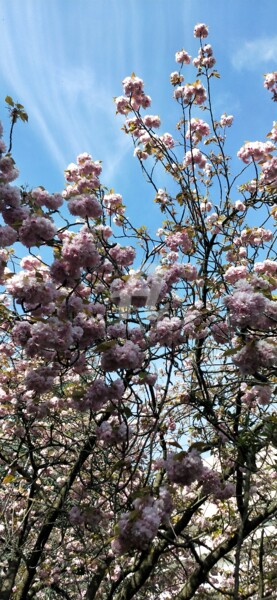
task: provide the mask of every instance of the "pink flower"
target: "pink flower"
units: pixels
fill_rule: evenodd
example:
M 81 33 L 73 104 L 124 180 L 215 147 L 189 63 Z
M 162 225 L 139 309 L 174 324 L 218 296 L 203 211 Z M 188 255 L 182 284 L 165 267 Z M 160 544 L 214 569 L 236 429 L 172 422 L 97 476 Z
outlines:
M 139 347 L 135 344 L 132 341 L 128 340 L 121 346 L 117 344 L 102 354 L 101 363 L 101 367 L 106 371 L 112 372 L 118 369 L 136 369 L 141 367 L 144 359 L 144 355 Z
M 277 71 L 269 73 L 268 72 L 265 76 L 264 87 L 273 93 L 273 100 L 276 101 L 277 99 Z
M 208 124 L 201 119 L 197 118 L 193 118 L 189 121 L 188 128 L 186 135 L 186 139 L 188 139 L 192 138 L 192 140 L 196 143 L 199 141 L 201 141 L 203 136 L 206 136 L 210 134 L 210 128 Z
M 24 220 L 19 230 L 19 239 L 24 245 L 28 247 L 35 246 L 39 246 L 46 241 L 52 239 L 55 235 L 57 230 L 55 226 L 50 219 L 43 217 L 31 216 Z
M 177 232 L 172 234 L 168 234 L 165 241 L 166 245 L 167 246 L 173 251 L 178 251 L 179 246 L 185 254 L 189 252 L 191 250 L 192 246 L 192 242 L 190 237 L 185 227 L 184 228 Z
M 276 187 L 277 181 L 277 158 L 276 156 L 263 163 L 262 168 L 262 170 L 260 180 L 263 185 L 267 185 Z
M 100 204 L 97 199 L 97 197 L 91 194 L 92 195 L 84 195 L 76 196 L 70 199 L 68 203 L 68 207 L 71 214 L 74 215 L 79 216 L 83 218 L 92 218 L 97 219 L 102 213 L 102 209 Z
M 105 205 L 107 214 L 110 215 L 116 214 L 117 215 L 123 215 L 125 210 L 125 208 L 122 201 L 122 196 L 119 194 L 115 193 L 111 193 L 109 194 L 105 194 L 103 199 L 104 205 Z
M 140 94 L 143 90 L 144 85 L 143 80 L 133 75 L 130 77 L 126 77 L 122 82 L 122 83 L 124 90 L 125 95 L 129 96 L 135 94 Z
M 180 51 L 176 52 L 175 57 L 176 62 L 178 63 L 185 64 L 189 64 L 191 59 L 191 56 L 183 49 Z
M 240 211 L 244 211 L 243 212 L 247 209 L 246 208 L 245 204 L 241 201 L 239 200 L 235 202 L 235 206 L 236 210 Z
M 16 231 L 14 229 L 8 225 L 4 226 L 0 226 L 0 246 L 4 247 L 12 245 L 17 239 L 18 235 Z
M 207 69 L 211 68 L 215 65 L 216 61 L 214 56 L 213 55 L 213 50 L 211 44 L 207 44 L 202 47 L 199 48 L 198 53 L 198 57 L 193 59 L 193 65 L 200 70 L 203 68 L 207 68 Z
M 177 317 L 172 317 L 170 318 L 166 317 L 158 321 L 150 332 L 150 339 L 151 343 L 159 343 L 160 345 L 171 346 L 175 346 L 181 344 L 184 338 L 182 332 L 183 321 Z
M 262 142 L 257 141 L 253 142 L 249 142 L 245 143 L 237 153 L 237 155 L 244 163 L 248 164 L 252 161 L 258 161 L 256 162 L 264 161 L 270 157 L 270 153 L 275 150 L 275 145 L 269 141 L 264 143 Z
M 169 454 L 166 460 L 161 461 L 166 470 L 169 480 L 173 483 L 189 486 L 196 480 L 201 478 L 204 470 L 202 459 L 197 450 L 193 449 L 188 452 L 181 452 L 177 454 Z
M 262 326 L 263 316 L 265 312 L 267 301 L 263 294 L 254 292 L 249 284 L 249 287 L 244 290 L 235 291 L 232 296 L 224 297 L 224 303 L 230 311 L 230 321 L 233 326 L 258 328 Z
M 53 385 L 55 373 L 53 371 L 50 367 L 40 367 L 39 369 L 33 370 L 28 371 L 25 378 L 25 385 L 28 390 L 33 390 L 39 394 L 45 393 L 51 389 Z
M 0 180 L 2 180 L 2 183 L 8 183 L 14 180 L 18 177 L 19 173 L 18 169 L 15 166 L 14 160 L 13 160 L 11 156 L 0 157 Z
M 198 165 L 200 169 L 201 167 L 202 169 L 206 166 L 207 161 L 206 157 L 201 153 L 199 149 L 194 148 L 186 152 L 183 162 L 183 168 L 186 168 L 191 165 Z
M 161 121 L 159 116 L 155 115 L 145 115 L 143 118 L 143 122 L 146 127 L 155 128 L 159 128 L 161 124 Z
M 134 248 L 130 246 L 122 247 L 118 244 L 117 245 L 110 249 L 110 255 L 117 265 L 122 266 L 128 266 L 132 264 L 135 258 L 135 253 L 136 255 Z
M 242 265 L 240 266 L 232 266 L 227 269 L 225 275 L 225 280 L 229 283 L 233 284 L 237 282 L 240 279 L 245 279 L 248 273 L 248 270 L 246 266 Z
M 168 525 L 169 518 L 173 508 L 171 497 L 168 491 L 164 488 L 160 488 L 158 500 L 149 495 L 145 495 L 133 501 L 134 511 L 127 512 L 122 514 L 117 525 L 117 536 L 112 543 L 112 548 L 115 554 L 122 554 L 133 549 L 146 550 L 158 532 L 159 526 L 163 523 Z
M 232 125 L 234 117 L 232 116 L 234 115 L 227 115 L 225 112 L 222 116 L 221 114 L 220 123 L 220 125 L 223 127 L 230 127 Z
M 171 134 L 170 134 L 166 132 L 159 137 L 160 142 L 165 146 L 170 149 L 174 147 L 175 146 L 175 142 Z
M 175 71 L 170 74 L 170 80 L 171 84 L 175 86 L 176 85 L 181 84 L 184 80 L 184 78 L 182 74 Z
M 95 245 L 93 236 L 84 226 L 79 232 L 72 237 L 64 241 L 62 251 L 62 257 L 68 265 L 72 265 L 73 269 L 80 267 L 92 269 L 96 267 L 100 264 L 101 258 Z
M 187 104 L 193 103 L 199 105 L 205 102 L 207 98 L 206 90 L 202 84 L 197 80 L 195 83 L 177 87 L 174 92 L 174 96 L 177 100 L 181 99 Z
M 271 141 L 277 142 L 277 121 L 274 121 L 273 123 L 273 127 L 269 135 L 269 137 L 273 140 Z
M 199 38 L 206 38 L 208 35 L 208 26 L 203 23 L 199 23 L 195 25 L 194 30 L 194 37 Z

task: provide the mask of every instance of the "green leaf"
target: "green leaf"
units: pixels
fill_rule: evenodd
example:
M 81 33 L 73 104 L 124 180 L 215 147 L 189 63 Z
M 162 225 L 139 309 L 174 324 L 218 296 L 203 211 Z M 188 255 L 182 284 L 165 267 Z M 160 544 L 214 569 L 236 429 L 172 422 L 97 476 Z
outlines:
M 97 345 L 95 349 L 96 352 L 105 352 L 105 351 L 110 349 L 115 345 L 117 344 L 117 340 L 115 339 L 112 340 L 103 342 Z
M 26 112 L 20 112 L 19 115 L 18 115 L 20 119 L 24 122 L 28 122 L 28 116 Z
M 239 351 L 239 348 L 231 348 L 233 349 L 229 349 L 224 352 L 222 356 L 225 357 L 231 356 L 235 354 Z
M 14 102 L 11 97 L 12 96 L 6 96 L 5 101 L 8 104 L 13 107 L 14 107 Z

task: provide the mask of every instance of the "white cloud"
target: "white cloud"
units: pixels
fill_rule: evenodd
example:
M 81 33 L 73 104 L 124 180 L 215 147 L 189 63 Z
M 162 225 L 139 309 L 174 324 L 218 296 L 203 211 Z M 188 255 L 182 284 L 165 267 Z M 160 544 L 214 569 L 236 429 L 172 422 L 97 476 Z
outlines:
M 270 62 L 276 62 L 277 66 L 277 36 L 267 38 L 259 38 L 251 41 L 247 41 L 233 54 L 232 63 L 235 68 L 239 70 L 246 69 L 252 70 L 256 69 L 258 65 L 264 65 Z
M 75 40 L 68 39 L 64 30 L 62 36 L 58 26 L 62 24 L 62 17 L 56 5 L 50 4 L 46 12 L 41 4 L 26 0 L 23 28 L 21 22 L 21 13 L 16 3 L 5 12 L 0 27 L 1 46 L 6 50 L 0 54 L 1 77 L 4 81 L 7 93 L 23 104 L 29 115 L 29 127 L 33 128 L 37 137 L 47 150 L 61 172 L 80 152 L 87 151 L 92 153 L 95 159 L 105 159 L 105 175 L 111 177 L 128 151 L 129 145 L 128 141 L 120 129 L 120 120 L 115 118 L 115 109 L 113 103 L 111 86 L 112 76 L 105 64 L 105 77 L 100 78 L 104 70 L 100 56 L 98 61 L 93 61 L 94 57 L 99 55 L 99 49 L 93 37 L 90 45 L 81 43 L 77 53 L 73 51 Z M 80 23 L 76 28 L 76 39 L 81 39 Z

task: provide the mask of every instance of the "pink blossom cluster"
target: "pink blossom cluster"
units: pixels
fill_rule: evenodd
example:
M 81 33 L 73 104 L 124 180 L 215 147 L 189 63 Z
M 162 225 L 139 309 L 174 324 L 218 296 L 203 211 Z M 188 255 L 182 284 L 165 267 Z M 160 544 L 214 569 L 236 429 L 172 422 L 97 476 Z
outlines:
M 1 249 L 0 250 L 0 281 L 2 285 L 3 283 L 2 278 L 4 275 L 8 259 L 9 259 L 9 256 L 7 250 Z
M 180 272 L 181 278 L 191 282 L 196 280 L 197 278 L 198 273 L 197 268 L 196 266 L 191 264 L 191 263 L 180 264 Z
M 175 85 L 180 85 L 184 80 L 184 76 L 180 73 L 176 71 L 175 71 L 170 74 L 170 81 L 172 85 L 177 86 Z
M 31 323 L 24 320 L 14 325 L 12 332 L 12 337 L 15 343 L 24 347 L 27 356 L 31 357 L 38 356 L 52 361 L 58 355 L 60 356 L 70 348 L 75 346 L 78 341 L 82 336 L 83 331 L 78 327 L 74 327 L 69 321 L 65 322 L 60 321 L 57 317 L 51 316 L 46 322 L 38 321 Z
M 254 265 L 254 271 L 259 274 L 263 274 L 268 276 L 272 278 L 276 278 L 277 276 L 277 262 L 276 262 L 272 260 L 266 259 L 262 262 L 256 262 Z
M 226 251 L 226 259 L 230 262 L 235 262 L 233 263 L 241 262 L 241 266 L 243 266 L 244 262 L 243 263 L 244 260 L 247 256 L 247 249 L 242 246 L 240 247 L 237 246 L 231 250 Z
M 86 313 L 80 311 L 73 321 L 73 325 L 75 333 L 78 331 L 79 332 L 78 341 L 79 348 L 86 348 L 97 342 L 102 341 L 105 337 L 106 331 L 105 322 L 101 315 L 97 315 L 93 317 L 89 317 Z
M 4 225 L 6 226 L 0 226 L 0 246 L 3 247 L 9 246 L 13 244 L 17 239 L 18 235 L 17 231 L 8 225 Z
M 213 50 L 211 45 L 210 44 L 206 44 L 198 49 L 198 57 L 193 59 L 193 64 L 196 68 L 200 69 L 204 67 L 204 68 L 208 69 L 213 67 L 215 65 L 216 61 L 216 60 L 213 54 Z
M 201 169 L 202 169 L 206 166 L 207 160 L 203 153 L 198 149 L 196 148 L 192 148 L 192 149 L 186 152 L 183 162 L 183 167 L 184 169 L 192 165 L 193 168 L 196 164 Z
M 128 369 L 126 370 L 141 368 L 144 358 L 144 354 L 138 346 L 128 339 L 123 345 L 117 344 L 103 353 L 101 359 L 101 366 L 104 371 L 112 372 L 121 369 Z
M 194 30 L 194 37 L 199 38 L 204 38 L 208 37 L 208 27 L 206 24 L 202 23 L 199 23 L 195 25 Z
M 201 477 L 202 489 L 202 494 L 212 494 L 215 499 L 224 500 L 228 499 L 235 495 L 236 491 L 235 487 L 232 483 L 228 482 L 222 482 L 219 474 L 214 470 L 204 467 L 203 472 Z
M 216 342 L 220 344 L 224 344 L 228 342 L 230 342 L 230 336 L 233 332 L 233 328 L 227 323 L 223 321 L 220 321 L 220 322 L 212 324 L 210 328 L 213 337 Z
M 110 215 L 123 216 L 125 211 L 125 208 L 123 204 L 122 197 L 121 195 L 116 193 L 112 192 L 113 193 L 105 194 L 103 200 L 104 205 L 106 208 L 106 212 L 110 217 Z
M 277 142 L 277 121 L 275 121 L 274 120 L 272 129 L 268 135 L 272 141 Z
M 77 195 L 71 198 L 68 202 L 68 208 L 70 213 L 75 216 L 79 216 L 82 218 L 90 218 L 97 219 L 102 213 L 102 209 L 100 204 L 96 196 L 92 194 L 84 194 L 80 195 Z
M 115 379 L 109 386 L 102 378 L 98 378 L 89 386 L 84 395 L 80 396 L 77 396 L 76 401 L 73 396 L 73 405 L 80 410 L 84 411 L 87 410 L 91 410 L 95 412 L 102 409 L 102 407 L 109 403 L 116 404 L 122 398 L 124 391 L 124 385 L 122 379 Z
M 37 187 L 32 190 L 30 196 L 34 200 L 36 205 L 40 206 L 46 206 L 50 210 L 56 210 L 62 206 L 64 200 L 61 194 L 55 193 L 51 195 L 49 192 L 42 187 Z
M 68 199 L 76 195 L 89 194 L 93 193 L 99 189 L 100 185 L 99 175 L 101 174 L 102 170 L 100 161 L 94 161 L 89 153 L 84 153 L 77 156 L 77 164 L 71 162 L 65 170 L 65 177 L 67 182 L 73 184 L 67 186 L 66 190 L 62 193 L 64 198 Z
M 277 99 L 277 71 L 269 73 L 268 72 L 265 76 L 264 87 L 270 91 L 273 95 L 273 100 L 276 101 Z
M 188 452 L 181 452 L 176 454 L 170 453 L 166 460 L 158 460 L 158 467 L 164 467 L 171 483 L 177 483 L 175 484 L 190 486 L 195 481 L 201 479 L 204 468 L 201 456 L 196 449 L 192 449 Z
M 29 370 L 25 377 L 25 385 L 28 390 L 34 390 L 38 394 L 42 394 L 48 391 L 52 388 L 54 382 L 55 372 L 52 368 L 44 366 L 34 370 Z
M 271 141 L 263 142 L 256 141 L 254 142 L 246 142 L 240 149 L 237 153 L 237 155 L 244 163 L 248 164 L 253 161 L 259 162 L 263 162 L 272 157 L 270 153 L 276 149 L 275 145 Z
M 208 230 L 209 228 L 212 232 L 213 233 L 219 233 L 222 228 L 222 220 L 220 219 L 220 215 L 216 212 L 214 212 L 206 217 L 205 222 Z
M 252 246 L 261 246 L 264 242 L 268 242 L 272 240 L 273 234 L 271 230 L 267 230 L 262 227 L 247 227 L 241 231 L 240 237 L 234 238 L 234 243 L 236 247 L 249 245 Z
M 26 218 L 19 229 L 19 239 L 23 245 L 29 247 L 34 246 L 38 246 L 42 245 L 46 241 L 51 240 L 55 235 L 57 231 L 56 227 L 53 223 L 49 218 L 32 215 Z
M 123 247 L 118 244 L 117 244 L 111 248 L 109 252 L 111 257 L 115 263 L 119 266 L 124 267 L 128 266 L 132 264 L 135 258 L 136 253 L 134 248 L 130 246 Z
M 208 335 L 208 326 L 210 323 L 210 319 L 204 316 L 200 308 L 195 307 L 197 306 L 193 306 L 188 309 L 184 317 L 183 326 L 183 334 L 192 338 L 193 339 L 202 339 Z
M 81 510 L 81 507 L 74 505 L 69 512 L 68 515 L 69 520 L 72 525 L 76 525 L 78 526 L 82 525 L 89 526 L 89 530 L 96 531 L 98 528 L 100 523 L 104 516 L 104 515 L 100 508 L 96 507 L 92 508 L 91 507 Z
M 63 241 L 62 254 L 62 262 L 66 271 L 70 272 L 73 269 L 77 274 L 80 268 L 94 269 L 94 268 L 99 266 L 101 260 L 92 233 L 86 227 L 82 227 L 77 234 L 71 234 L 65 237 Z
M 198 80 L 191 84 L 186 84 L 183 86 L 179 86 L 175 89 L 174 94 L 175 99 L 182 100 L 186 104 L 193 104 L 200 105 L 204 103 L 207 98 L 207 94 L 205 89 L 203 85 Z
M 201 138 L 210 134 L 210 128 L 208 124 L 201 119 L 197 118 L 191 118 L 190 122 L 189 120 L 186 136 L 187 139 L 192 139 L 193 143 L 197 143 L 203 139 Z
M 183 49 L 181 50 L 176 52 L 175 57 L 175 59 L 177 63 L 186 64 L 190 64 L 191 56 Z
M 107 336 L 110 338 L 118 338 L 125 339 L 127 335 L 127 330 L 126 326 L 127 325 L 122 322 L 116 322 L 118 323 L 113 323 L 107 326 Z
M 272 394 L 272 388 L 268 385 L 257 385 L 250 387 L 244 382 L 241 386 L 241 391 L 243 391 L 243 394 L 241 398 L 247 405 L 251 407 L 256 405 L 257 403 L 263 405 L 267 405 L 270 401 Z
M 158 141 L 157 146 L 159 148 L 161 144 L 167 148 L 167 149 L 171 149 L 175 146 L 175 142 L 171 134 L 167 132 L 164 133 L 158 137 Z
M 151 134 L 147 132 L 139 134 L 138 140 L 138 144 L 142 144 L 142 147 L 137 146 L 134 151 L 134 156 L 138 157 L 141 160 L 146 160 L 153 152 L 157 155 L 162 155 L 167 149 L 171 149 L 175 146 L 175 142 L 171 134 L 167 132 L 159 136 L 155 134 Z
M 128 114 L 132 110 L 138 111 L 141 107 L 145 109 L 151 105 L 151 98 L 145 94 L 144 89 L 144 84 L 143 80 L 133 74 L 131 76 L 124 79 L 122 83 L 125 96 L 120 96 L 115 99 L 116 108 L 118 113 L 124 114 Z
M 238 280 L 246 278 L 248 274 L 248 270 L 247 266 L 243 265 L 238 265 L 240 266 L 232 266 L 227 269 L 224 277 L 227 282 L 233 284 L 235 284 Z
M 241 211 L 239 212 L 244 212 L 246 210 L 246 206 L 245 205 L 241 200 L 237 200 L 235 203 L 235 206 L 236 210 Z
M 106 421 L 102 422 L 100 426 L 96 428 L 96 432 L 97 438 L 107 446 L 121 444 L 127 441 L 128 435 L 130 435 L 130 430 L 127 429 L 127 425 L 123 422 L 119 423 L 118 419 L 113 418 L 112 421 Z
M 267 296 L 260 292 L 255 292 L 253 285 L 245 279 L 240 279 L 235 285 L 234 291 L 232 295 L 225 297 L 223 301 L 229 312 L 231 325 L 243 328 L 249 327 L 254 329 L 267 330 L 271 329 L 276 322 L 277 316 L 277 306 L 275 302 L 270 300 Z
M 15 165 L 14 161 L 12 157 L 8 155 L 1 157 L 1 154 L 0 157 L 0 182 L 6 184 L 10 182 L 15 180 L 18 176 L 19 172 Z
M 0 208 L 2 212 L 5 207 L 8 208 L 19 208 L 21 203 L 21 195 L 20 190 L 18 187 L 9 185 L 10 184 L 1 184 Z
M 119 305 L 123 307 L 133 306 L 139 308 L 145 306 L 147 303 L 148 298 L 150 294 L 150 288 L 146 279 L 139 274 L 135 274 L 130 276 L 126 281 L 118 279 L 114 279 L 110 287 L 112 301 Z
M 220 125 L 223 127 L 231 127 L 234 118 L 233 115 L 228 115 L 225 113 L 221 115 L 220 121 Z
M 151 329 L 149 338 L 151 343 L 163 345 L 171 347 L 180 345 L 184 339 L 182 332 L 183 320 L 177 317 L 166 317 L 157 321 L 153 329 Z
M 17 302 L 35 306 L 40 304 L 44 306 L 55 301 L 57 295 L 56 288 L 50 278 L 47 269 L 32 269 L 34 270 L 22 271 L 12 276 L 7 282 L 6 287 L 7 291 L 15 298 Z
M 247 343 L 234 354 L 232 358 L 233 362 L 240 370 L 244 374 L 254 374 L 261 368 L 277 368 L 277 350 L 275 341 L 272 342 L 264 340 L 255 341 L 254 339 L 250 339 Z
M 261 172 L 260 181 L 263 187 L 265 185 L 268 186 L 273 186 L 274 190 L 276 188 L 277 180 L 277 158 L 276 156 L 272 158 L 263 163 Z
M 161 124 L 161 120 L 159 116 L 157 115 L 145 115 L 142 120 L 142 121 L 145 126 L 145 127 L 152 128 L 159 128 Z
M 156 194 L 155 198 L 155 202 L 159 203 L 161 206 L 165 206 L 170 203 L 170 199 L 168 193 L 163 189 L 159 188 Z
M 160 488 L 158 500 L 149 495 L 137 498 L 133 501 L 134 510 L 123 514 L 121 516 L 115 530 L 116 536 L 112 544 L 112 548 L 115 554 L 122 554 L 134 549 L 142 550 L 146 550 L 157 534 L 159 527 L 162 523 L 167 524 L 173 507 L 171 497 L 168 491 L 164 488 Z
M 168 234 L 165 240 L 165 243 L 168 248 L 173 251 L 178 251 L 178 248 L 181 248 L 182 252 L 186 254 L 190 252 L 192 248 L 192 241 L 185 227 L 181 229 L 182 230 L 175 232 L 177 233 Z

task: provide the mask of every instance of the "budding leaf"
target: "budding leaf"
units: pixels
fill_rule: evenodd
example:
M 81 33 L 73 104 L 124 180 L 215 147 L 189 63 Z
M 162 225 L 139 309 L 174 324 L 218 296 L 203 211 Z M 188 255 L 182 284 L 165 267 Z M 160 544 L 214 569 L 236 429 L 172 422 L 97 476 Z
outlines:
M 6 103 L 13 107 L 14 106 L 14 102 L 11 97 L 12 96 L 6 96 L 5 101 Z

